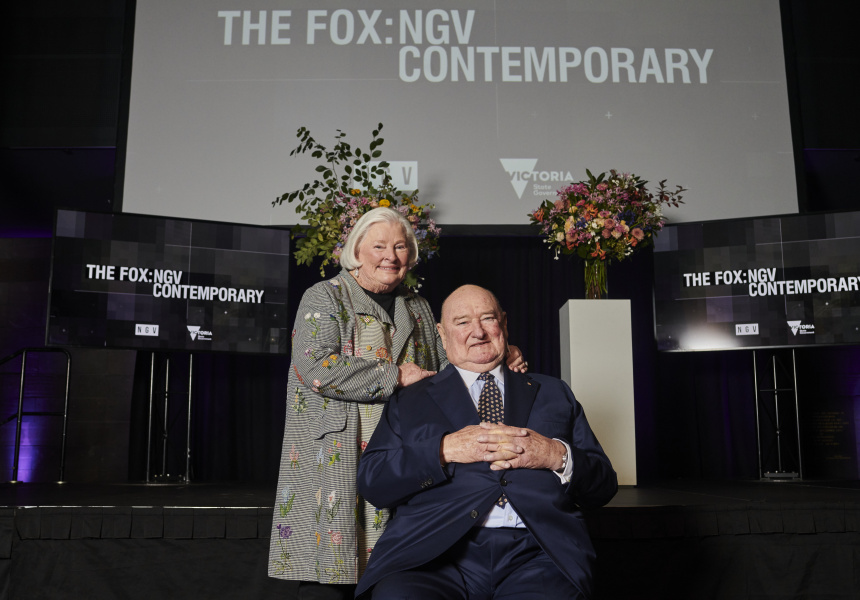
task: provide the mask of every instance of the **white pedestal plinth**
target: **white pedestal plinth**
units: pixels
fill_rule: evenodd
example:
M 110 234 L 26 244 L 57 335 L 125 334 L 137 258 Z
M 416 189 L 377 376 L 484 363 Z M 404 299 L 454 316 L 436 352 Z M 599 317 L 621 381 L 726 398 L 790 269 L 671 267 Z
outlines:
M 616 471 L 619 485 L 636 485 L 636 472 L 634 393 L 632 351 L 632 336 L 629 300 L 570 300 L 560 309 L 561 359 L 561 374 L 583 407 L 590 425 Z

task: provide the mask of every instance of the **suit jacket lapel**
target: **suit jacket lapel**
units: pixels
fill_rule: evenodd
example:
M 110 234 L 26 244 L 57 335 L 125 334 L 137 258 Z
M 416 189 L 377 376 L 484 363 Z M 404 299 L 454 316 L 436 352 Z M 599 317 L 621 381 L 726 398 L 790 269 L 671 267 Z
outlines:
M 505 424 L 517 427 L 525 427 L 531 411 L 539 388 L 539 384 L 526 375 L 511 371 L 505 367 Z
M 450 365 L 434 378 L 432 386 L 428 387 L 428 393 L 452 425 L 454 432 L 468 425 L 478 424 L 480 421 L 468 391 L 454 365 Z M 540 385 L 527 375 L 513 372 L 505 368 L 505 424 L 517 427 L 526 427 Z
M 440 409 L 442 413 L 449 421 L 452 427 L 451 431 L 457 431 L 468 425 L 478 425 L 480 421 L 468 390 L 459 374 L 454 366 L 449 364 L 444 370 L 434 377 L 432 384 L 427 389 L 430 396 Z

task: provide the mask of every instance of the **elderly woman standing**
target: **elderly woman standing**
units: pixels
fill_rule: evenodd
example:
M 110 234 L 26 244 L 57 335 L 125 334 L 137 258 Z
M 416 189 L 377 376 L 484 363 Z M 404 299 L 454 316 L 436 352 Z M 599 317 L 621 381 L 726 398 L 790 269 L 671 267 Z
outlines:
M 292 361 L 288 384 L 287 413 L 270 548 L 269 576 L 299 581 L 299 598 L 352 598 L 356 581 L 388 519 L 387 511 L 376 509 L 356 494 L 357 461 L 380 417 L 384 402 L 396 389 L 432 375 L 448 363 L 427 301 L 401 285 L 408 271 L 417 261 L 418 245 L 410 223 L 395 210 L 377 207 L 361 217 L 349 236 L 341 257 L 342 272 L 334 278 L 314 285 L 304 295 L 297 314 L 292 343 Z M 514 349 L 512 364 L 523 364 L 518 350 Z

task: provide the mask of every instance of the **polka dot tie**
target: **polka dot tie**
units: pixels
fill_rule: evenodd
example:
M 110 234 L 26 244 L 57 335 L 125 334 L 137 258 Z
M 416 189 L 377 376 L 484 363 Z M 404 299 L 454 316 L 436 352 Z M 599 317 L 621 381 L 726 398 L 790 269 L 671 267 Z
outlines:
M 486 381 L 479 395 L 478 406 L 478 414 L 482 421 L 500 424 L 504 421 L 504 408 L 502 396 L 494 377 L 491 373 L 487 372 L 479 375 L 478 380 Z M 504 493 L 497 501 L 497 506 L 504 507 L 507 503 L 507 498 Z
M 479 395 L 478 412 L 481 420 L 498 424 L 503 423 L 504 415 L 504 410 L 502 397 L 499 389 L 492 374 L 488 372 L 479 374 L 478 380 L 486 381 Z

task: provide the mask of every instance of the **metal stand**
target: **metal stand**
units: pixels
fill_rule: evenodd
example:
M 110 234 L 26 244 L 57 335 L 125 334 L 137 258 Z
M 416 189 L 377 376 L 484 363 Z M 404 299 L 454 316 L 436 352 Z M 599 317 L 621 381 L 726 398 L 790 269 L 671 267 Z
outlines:
M 19 388 L 18 410 L 16 415 L 11 416 L 0 425 L 3 425 L 13 420 L 17 419 L 13 467 L 11 483 L 17 483 L 23 416 L 63 416 L 59 476 L 57 483 L 64 483 L 64 473 L 65 451 L 67 433 L 68 413 L 69 385 L 71 356 L 67 350 L 60 348 L 24 348 L 0 360 L 0 365 L 12 360 L 18 356 L 22 357 Z M 59 352 L 65 354 L 66 359 L 64 401 L 62 412 L 54 411 L 24 411 L 24 394 L 27 359 L 28 352 Z
M 756 391 L 756 408 L 757 442 L 760 478 L 772 481 L 799 480 L 803 478 L 799 417 L 799 406 L 797 390 L 795 352 L 792 348 L 791 353 L 791 369 L 790 374 L 775 350 L 770 355 L 770 373 L 772 385 L 768 387 L 760 387 L 768 384 L 767 380 L 761 381 L 758 370 L 757 351 L 753 352 L 754 379 Z M 792 423 L 794 427 L 795 439 L 791 439 L 790 434 Z M 765 363 L 761 368 L 768 369 Z
M 185 474 L 180 476 L 168 474 L 168 457 L 170 430 L 169 408 L 170 388 L 170 356 L 163 357 L 164 375 L 163 390 L 157 391 L 155 387 L 156 354 L 154 351 L 151 357 L 150 376 L 149 413 L 147 438 L 146 483 L 191 483 L 191 431 L 193 364 L 193 355 L 189 353 L 188 360 L 187 406 L 185 460 Z M 163 418 L 160 432 L 161 442 L 161 472 L 152 476 L 151 471 L 154 414 L 157 395 L 163 397 Z

